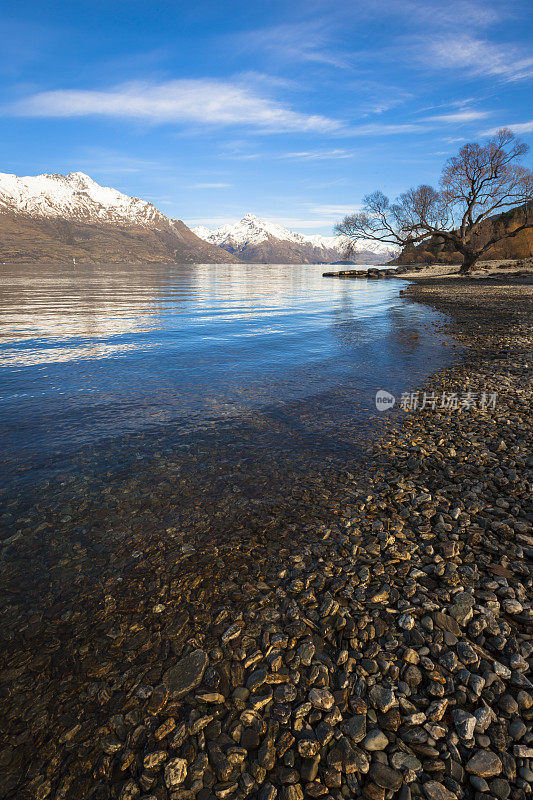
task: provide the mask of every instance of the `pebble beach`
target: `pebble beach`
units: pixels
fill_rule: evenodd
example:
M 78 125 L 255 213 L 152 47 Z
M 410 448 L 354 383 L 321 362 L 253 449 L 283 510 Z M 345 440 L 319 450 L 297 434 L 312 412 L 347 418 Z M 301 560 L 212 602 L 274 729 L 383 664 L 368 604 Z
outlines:
M 381 439 L 369 445 L 365 474 L 348 474 L 335 487 L 315 485 L 321 515 L 294 514 L 281 533 L 275 526 L 197 548 L 188 539 L 155 530 L 120 582 L 105 582 L 85 606 L 67 614 L 53 606 L 18 623 L 6 615 L 0 654 L 0 799 L 54 800 L 277 800 L 364 798 L 371 800 L 527 800 L 533 785 L 533 696 L 531 472 L 531 385 L 533 286 L 530 278 L 503 273 L 498 278 L 408 274 L 404 295 L 447 314 L 446 334 L 461 347 L 461 358 L 412 390 L 421 397 L 497 395 L 493 405 L 421 403 L 384 429 Z

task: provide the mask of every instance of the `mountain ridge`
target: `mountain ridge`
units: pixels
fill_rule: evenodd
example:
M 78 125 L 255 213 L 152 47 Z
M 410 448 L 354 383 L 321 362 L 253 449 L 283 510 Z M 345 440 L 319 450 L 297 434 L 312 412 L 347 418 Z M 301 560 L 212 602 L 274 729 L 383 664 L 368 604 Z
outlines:
M 343 259 L 345 240 L 341 237 L 300 234 L 249 213 L 234 225 L 223 225 L 213 231 L 202 225 L 191 230 L 183 221 L 167 217 L 150 202 L 124 194 L 113 188 L 100 185 L 88 175 L 78 171 L 65 175 L 54 173 L 20 177 L 10 173 L 0 173 L 0 261 L 8 263 L 30 261 L 51 261 L 62 262 L 74 260 L 117 263 L 124 262 L 201 263 L 238 262 L 299 264 L 312 263 L 336 263 Z M 389 260 L 396 255 L 389 247 L 373 244 L 371 248 L 361 249 L 351 258 L 352 263 L 374 264 Z
M 74 172 L 67 175 L 49 174 L 21 177 L 7 173 L 0 173 L 0 261 L 8 263 L 30 261 L 64 262 L 73 260 L 118 263 L 126 261 L 133 263 L 202 263 L 239 262 L 236 257 L 196 236 L 181 220 L 168 218 L 152 204 L 137 197 L 131 197 L 109 187 L 101 186 L 84 173 Z
M 192 228 L 194 233 L 208 242 L 216 245 L 246 261 L 253 263 L 336 263 L 343 257 L 346 239 L 342 237 L 328 237 L 317 234 L 307 236 L 290 230 L 275 223 L 263 220 L 248 212 L 243 218 L 232 225 L 226 224 L 212 230 L 203 225 Z M 378 245 L 374 248 L 361 249 L 350 258 L 354 263 L 378 263 L 391 258 L 395 255 L 393 248 Z

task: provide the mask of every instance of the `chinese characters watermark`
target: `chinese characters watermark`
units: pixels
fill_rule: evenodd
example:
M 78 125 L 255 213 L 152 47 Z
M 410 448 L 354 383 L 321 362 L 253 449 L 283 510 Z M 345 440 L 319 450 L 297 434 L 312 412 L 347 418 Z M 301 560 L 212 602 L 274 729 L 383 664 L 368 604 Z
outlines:
M 497 393 L 475 392 L 469 390 L 464 392 L 444 392 L 440 393 L 430 392 L 402 392 L 397 406 L 404 411 L 414 411 L 427 409 L 436 410 L 473 410 L 488 411 L 496 409 Z M 379 390 L 376 394 L 375 401 L 377 410 L 384 411 L 393 408 L 396 402 L 395 396 L 384 390 Z

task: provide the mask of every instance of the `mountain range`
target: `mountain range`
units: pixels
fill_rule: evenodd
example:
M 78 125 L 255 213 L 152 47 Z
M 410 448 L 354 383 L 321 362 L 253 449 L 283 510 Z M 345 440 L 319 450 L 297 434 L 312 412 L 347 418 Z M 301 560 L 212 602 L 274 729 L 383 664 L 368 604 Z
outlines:
M 92 262 L 124 262 L 202 263 L 238 262 L 237 258 L 218 247 L 198 238 L 182 221 L 168 218 L 150 203 L 121 193 L 114 189 L 101 186 L 84 173 L 76 172 L 66 175 L 52 174 L 24 177 L 0 173 L 0 261 L 5 263 L 40 261 L 68 262 L 74 260 Z
M 74 259 L 89 262 L 237 263 L 241 262 L 266 263 L 332 263 L 342 259 L 344 241 L 340 237 L 304 236 L 248 213 L 235 225 L 224 225 L 212 231 L 203 226 L 190 229 L 183 221 L 169 218 L 149 202 L 100 185 L 83 172 L 74 172 L 67 175 L 51 174 L 23 177 L 0 172 L 0 261 L 6 263 L 36 261 L 70 262 Z M 359 250 L 353 262 L 372 264 L 389 259 L 395 255 L 389 247 L 373 243 L 371 248 Z
M 342 237 L 315 235 L 306 236 L 287 229 L 278 224 L 260 219 L 253 214 L 249 213 L 233 225 L 225 224 L 212 231 L 204 226 L 198 226 L 192 229 L 197 236 L 210 243 L 218 246 L 248 263 L 333 263 L 343 259 L 347 240 Z M 391 259 L 396 254 L 390 246 L 372 242 L 372 247 L 359 248 L 355 256 L 349 256 L 354 263 L 375 264 Z

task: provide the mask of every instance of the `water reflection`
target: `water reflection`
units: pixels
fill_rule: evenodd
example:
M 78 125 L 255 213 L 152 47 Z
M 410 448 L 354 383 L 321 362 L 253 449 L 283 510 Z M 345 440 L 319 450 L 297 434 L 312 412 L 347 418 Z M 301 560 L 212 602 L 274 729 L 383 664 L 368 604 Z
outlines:
M 376 388 L 385 387 L 394 392 L 412 387 L 445 359 L 439 338 L 427 327 L 437 314 L 398 298 L 399 282 L 343 281 L 323 280 L 321 266 L 222 265 L 82 265 L 78 266 L 30 265 L 4 266 L 0 291 L 0 441 L 8 468 L 7 485 L 13 489 L 21 481 L 32 485 L 52 478 L 57 473 L 84 474 L 87 455 L 112 466 L 117 447 L 150 456 L 157 441 L 165 441 L 169 448 L 194 449 L 200 436 L 208 435 L 210 446 L 245 447 L 253 455 L 304 451 L 315 462 L 352 453 L 352 432 L 368 430 L 376 413 L 371 401 Z M 237 444 L 239 430 L 244 424 L 257 433 Z
M 398 296 L 401 282 L 339 281 L 322 279 L 320 266 L 201 265 L 193 266 L 81 266 L 77 268 L 34 265 L 3 268 L 0 296 L 0 446 L 4 466 L 0 491 L 1 544 L 0 596 L 8 599 L 0 612 L 18 626 L 20 609 L 79 607 L 105 580 L 114 580 L 132 565 L 132 551 L 142 551 L 149 536 L 183 536 L 188 543 L 238 536 L 285 536 L 293 523 L 314 525 L 332 520 L 330 498 L 343 484 L 345 470 L 358 471 L 366 441 L 384 425 L 372 402 L 375 389 L 409 390 L 448 359 L 447 349 L 429 324 L 439 316 Z

